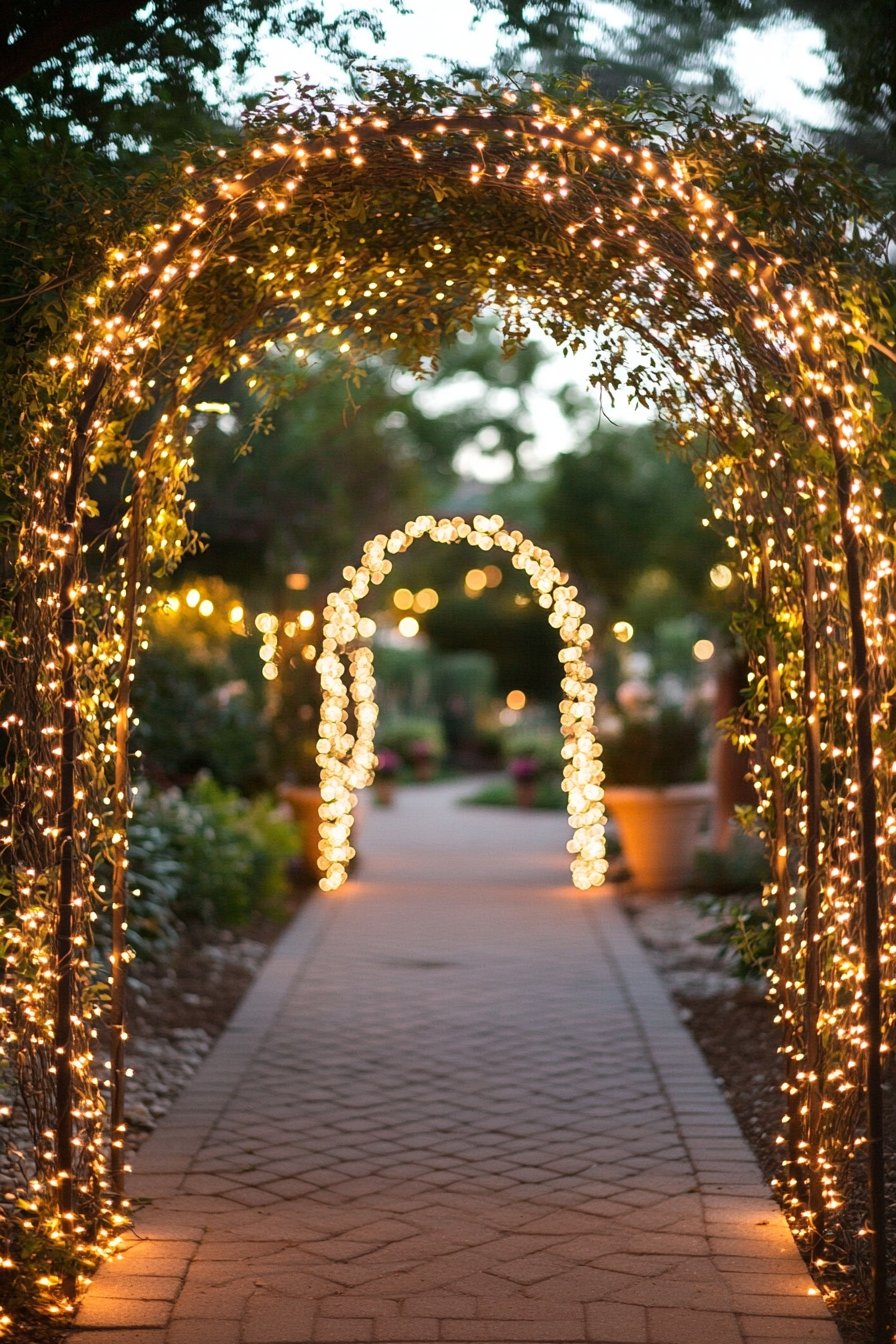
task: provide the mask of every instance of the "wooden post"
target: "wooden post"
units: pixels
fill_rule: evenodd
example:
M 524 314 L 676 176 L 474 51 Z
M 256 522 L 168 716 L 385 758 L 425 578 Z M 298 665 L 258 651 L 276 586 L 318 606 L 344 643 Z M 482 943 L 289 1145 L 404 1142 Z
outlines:
M 115 717 L 116 750 L 113 807 L 113 823 L 118 839 L 114 844 L 111 898 L 112 932 L 110 1013 L 111 1052 L 110 1141 L 110 1177 L 115 1208 L 121 1208 L 125 1194 L 125 1123 L 126 1073 L 125 1064 L 127 971 L 126 950 L 126 929 L 128 905 L 127 834 L 130 804 L 130 775 L 128 755 L 131 666 L 135 641 L 140 555 L 141 502 L 138 487 L 134 491 L 129 519 L 121 658 Z
M 785 979 L 791 978 L 792 968 L 785 964 L 784 948 L 789 914 L 789 874 L 788 859 L 789 839 L 787 830 L 785 793 L 779 770 L 770 759 L 774 819 L 774 852 L 773 871 L 776 888 L 776 913 L 778 921 L 775 951 L 775 964 L 778 975 Z M 794 1038 L 794 1019 L 785 1019 L 782 1025 L 782 1037 L 785 1050 L 788 1131 L 787 1142 L 790 1170 L 801 1198 L 806 1196 L 803 1168 L 800 1161 L 804 1128 L 799 1107 L 794 1105 L 794 1092 L 796 1068 L 792 1049 Z M 770 632 L 765 641 L 770 757 L 774 754 L 775 735 L 771 726 L 782 713 L 783 704 L 781 682 L 778 666 L 778 652 Z M 761 553 L 760 572 L 760 590 L 765 611 L 771 612 L 771 576 L 766 537 Z
M 805 790 L 806 796 L 805 917 L 805 996 L 803 1008 L 803 1026 L 808 1084 L 808 1122 L 805 1132 L 808 1162 L 808 1204 L 810 1215 L 810 1253 L 813 1259 L 819 1254 L 825 1230 L 824 1192 L 818 1162 L 823 1110 L 823 1061 L 818 1025 L 821 995 L 820 947 L 821 867 L 821 741 L 819 717 L 819 701 L 817 605 L 817 580 L 814 555 L 808 546 L 804 549 L 802 585 L 803 645 L 803 686 L 806 756 Z
M 877 792 L 875 783 L 872 721 L 873 701 L 863 610 L 860 542 L 851 517 L 853 474 L 847 454 L 841 446 L 830 403 L 823 398 L 822 406 L 835 460 L 837 498 L 846 571 L 851 641 L 852 682 L 855 693 L 856 750 L 859 790 L 860 867 L 862 884 L 865 979 L 863 1000 L 867 1047 L 866 1074 L 866 1110 L 869 1212 L 875 1344 L 889 1344 L 889 1322 L 883 1104 L 881 1057 L 880 886 L 877 841 Z

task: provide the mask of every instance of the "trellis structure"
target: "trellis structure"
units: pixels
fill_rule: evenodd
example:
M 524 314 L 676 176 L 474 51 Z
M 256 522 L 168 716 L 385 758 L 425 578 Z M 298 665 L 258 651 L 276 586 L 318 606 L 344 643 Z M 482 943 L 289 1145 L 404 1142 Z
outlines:
M 423 536 L 443 544 L 462 543 L 507 555 L 528 577 L 534 596 L 560 637 L 561 689 L 560 722 L 563 739 L 563 788 L 567 795 L 567 813 L 573 834 L 569 842 L 572 884 L 581 891 L 602 885 L 606 873 L 602 767 L 595 732 L 595 690 L 586 657 L 593 632 L 576 590 L 548 552 L 515 529 L 508 532 L 500 515 L 437 519 L 423 514 L 387 536 L 380 533 L 365 544 L 360 564 L 345 570 L 346 586 L 330 595 L 324 613 L 325 649 L 317 663 L 322 699 L 319 732 L 321 889 L 332 892 L 344 883 L 354 851 L 350 842 L 358 790 L 372 784 L 376 765 L 375 744 L 376 707 L 373 650 L 362 640 L 373 636 L 364 627 L 358 604 L 392 569 L 391 555 L 402 553 Z
M 779 1004 L 788 1079 L 781 1193 L 818 1259 L 851 1259 L 856 1247 L 837 1215 L 855 1157 L 868 1154 L 870 1251 L 880 1337 L 886 1312 L 880 1057 L 894 1017 L 894 931 L 893 532 L 887 493 L 894 463 L 874 365 L 888 359 L 885 272 L 860 187 L 842 170 L 751 122 L 716 117 L 709 109 L 595 102 L 586 89 L 489 88 L 465 93 L 385 75 L 365 104 L 342 109 L 323 96 L 274 99 L 250 125 L 240 147 L 194 154 L 127 237 L 111 239 L 104 271 L 70 297 L 71 327 L 47 339 L 46 357 L 11 392 L 21 413 L 22 441 L 9 466 L 11 578 L 4 598 L 2 650 L 9 749 L 7 778 L 4 1033 L 10 1108 L 28 1132 L 6 1174 L 9 1291 L 37 1272 L 16 1262 L 24 1243 L 45 1248 L 46 1294 L 72 1288 L 75 1269 L 113 1246 L 122 1208 L 128 697 L 154 573 L 173 568 L 189 539 L 190 407 L 204 379 L 252 364 L 250 382 L 275 389 L 281 359 L 334 348 L 356 367 L 385 349 L 418 364 L 487 303 L 503 313 L 507 341 L 519 340 L 532 313 L 562 341 L 591 343 L 596 384 L 612 389 L 622 376 L 666 417 L 679 450 L 689 455 L 729 536 L 748 595 L 738 621 L 752 660 L 752 697 L 741 728 L 754 753 L 759 814 L 772 865 L 767 894 L 779 931 L 771 991 Z M 82 539 L 92 479 L 110 470 L 123 480 L 119 512 L 93 544 Z M 113 910 L 111 998 L 99 994 L 91 951 L 90 918 L 102 902 Z M 104 1018 L 113 1040 L 109 1070 L 94 1059 L 93 1032 Z M 110 860 L 111 890 L 97 889 L 97 856 Z

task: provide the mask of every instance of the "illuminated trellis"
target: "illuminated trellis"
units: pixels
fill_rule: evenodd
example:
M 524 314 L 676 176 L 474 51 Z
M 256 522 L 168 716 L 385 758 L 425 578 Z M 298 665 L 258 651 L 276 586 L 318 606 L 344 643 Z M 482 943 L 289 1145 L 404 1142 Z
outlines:
M 752 657 L 752 696 L 741 731 L 754 750 L 758 808 L 773 867 L 767 893 L 779 928 L 772 992 L 780 1006 L 788 1090 L 781 1192 L 819 1259 L 852 1256 L 836 1213 L 856 1149 L 869 1150 L 871 1255 L 881 1324 L 885 1285 L 879 1048 L 894 1019 L 893 855 L 896 832 L 892 697 L 894 531 L 886 500 L 894 463 L 874 365 L 888 358 L 885 271 L 859 185 L 823 158 L 795 149 L 764 126 L 679 107 L 598 103 L 584 90 L 493 89 L 466 94 L 387 76 L 366 104 L 342 110 L 324 97 L 269 103 L 237 149 L 203 151 L 181 166 L 138 229 L 110 242 L 105 271 L 69 296 L 70 322 L 10 392 L 24 433 L 7 473 L 13 571 L 4 600 L 2 646 L 9 748 L 7 781 L 4 1036 L 13 1118 L 30 1132 L 8 1174 L 9 1293 L 34 1280 L 34 1262 L 15 1264 L 22 1226 L 46 1251 L 47 1297 L 69 1286 L 61 1269 L 111 1249 L 122 1212 L 128 696 L 154 573 L 173 569 L 189 540 L 190 410 L 203 380 L 252 364 L 250 383 L 275 392 L 281 359 L 334 348 L 356 365 L 386 349 L 415 364 L 488 304 L 503 312 L 507 341 L 520 340 L 531 312 L 561 341 L 590 340 L 597 384 L 614 387 L 633 340 L 643 354 L 627 371 L 635 393 L 659 408 L 695 465 L 729 536 L 748 595 L 737 622 Z M 92 479 L 110 469 L 124 477 L 119 514 L 88 547 L 82 529 Z M 113 909 L 111 1003 L 96 994 L 89 923 L 101 902 Z M 93 1058 L 92 1035 L 104 1018 L 113 1041 L 109 1069 Z M 97 856 L 111 861 L 111 891 L 96 890 Z
M 508 531 L 499 515 L 474 517 L 472 524 L 460 517 L 439 520 L 424 514 L 388 535 L 378 535 L 365 545 L 360 565 L 346 570 L 347 586 L 330 595 L 324 612 L 323 651 L 318 663 L 322 694 L 319 745 L 320 787 L 321 889 L 332 892 L 344 883 L 354 851 L 350 842 L 357 791 L 372 783 L 376 766 L 375 743 L 376 710 L 373 650 L 361 642 L 363 627 L 358 604 L 392 569 L 391 555 L 404 552 L 422 536 L 445 544 L 467 543 L 482 550 L 503 552 L 526 574 L 538 604 L 549 612 L 548 619 L 563 643 L 558 655 L 562 668 L 560 718 L 563 739 L 563 784 L 573 836 L 569 842 L 572 883 L 582 891 L 601 885 L 606 875 L 602 765 L 594 731 L 595 690 L 586 658 L 593 632 L 574 586 L 556 566 L 550 554 L 516 530 Z M 350 681 L 346 688 L 346 651 Z

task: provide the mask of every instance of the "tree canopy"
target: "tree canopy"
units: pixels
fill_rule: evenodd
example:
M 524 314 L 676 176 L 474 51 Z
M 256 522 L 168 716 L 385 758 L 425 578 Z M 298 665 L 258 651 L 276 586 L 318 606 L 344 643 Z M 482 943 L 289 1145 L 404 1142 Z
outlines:
M 208 133 L 213 121 L 226 122 L 228 86 L 236 88 L 260 56 L 262 40 L 273 37 L 305 42 L 348 65 L 358 57 L 358 34 L 369 33 L 377 42 L 384 36 L 380 17 L 362 6 L 338 6 L 331 18 L 324 3 L 302 0 L 97 0 L 78 6 L 66 0 L 9 0 L 0 19 L 0 121 L 28 134 L 89 140 L 94 149 L 138 149 Z M 580 0 L 473 0 L 479 13 L 501 13 L 507 35 L 539 51 L 567 50 L 588 9 Z M 402 0 L 388 0 L 400 12 Z

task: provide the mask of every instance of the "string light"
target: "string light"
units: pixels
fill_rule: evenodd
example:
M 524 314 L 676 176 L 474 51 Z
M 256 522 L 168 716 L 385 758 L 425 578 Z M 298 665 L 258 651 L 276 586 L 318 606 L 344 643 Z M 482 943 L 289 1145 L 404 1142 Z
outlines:
M 866 1147 L 858 1115 L 896 1016 L 895 779 L 891 736 L 895 566 L 886 423 L 873 361 L 890 357 L 887 279 L 855 185 L 823 160 L 794 151 L 769 128 L 708 115 L 675 129 L 665 108 L 620 110 L 533 86 L 463 97 L 442 86 L 393 92 L 380 100 L 348 111 L 327 103 L 263 112 L 246 146 L 199 155 L 160 201 L 159 217 L 110 247 L 105 270 L 70 300 L 72 323 L 51 340 L 39 378 L 22 380 L 24 443 L 8 491 L 19 543 L 1 643 L 11 767 L 0 840 L 17 896 L 17 913 L 0 923 L 7 968 L 0 1004 L 4 1049 L 19 1077 L 12 1103 L 28 1179 L 9 1188 L 8 1218 L 20 1218 L 29 1239 L 86 1266 L 115 1247 L 126 1208 L 110 1187 L 110 1162 L 121 1158 L 123 1129 L 109 1135 L 107 1104 L 121 1079 L 93 1059 L 103 1003 L 93 992 L 90 922 L 109 894 L 97 886 L 95 855 L 109 853 L 124 873 L 129 797 L 117 767 L 127 755 L 128 697 L 156 573 L 172 572 L 191 543 L 192 404 L 209 374 L 240 372 L 261 393 L 266 361 L 307 361 L 310 349 L 333 350 L 359 364 L 386 349 L 423 361 L 488 303 L 502 310 L 511 343 L 535 316 L 563 342 L 593 334 L 594 381 L 606 387 L 634 378 L 634 395 L 659 407 L 683 454 L 695 459 L 715 518 L 728 531 L 729 567 L 747 597 L 735 618 L 751 653 L 750 700 L 734 729 L 753 759 L 759 823 L 773 868 L 765 896 L 778 936 L 770 980 L 787 1062 L 781 1193 L 798 1233 L 821 1259 L 825 1217 L 835 1230 L 848 1166 Z M 312 645 L 333 713 L 319 739 L 329 772 L 321 817 L 334 881 L 350 856 L 352 797 L 374 768 L 371 629 L 352 610 L 361 569 L 376 583 L 383 574 L 365 558 Z M 564 743 L 575 778 L 579 879 L 598 877 L 600 786 L 590 774 L 596 747 L 587 728 Z M 110 464 L 123 467 L 128 489 L 120 522 L 87 547 L 79 521 L 93 506 L 84 487 Z M 588 720 L 582 642 L 565 647 L 564 696 Z M 532 596 L 562 627 L 581 619 L 556 607 L 561 584 L 540 575 Z M 51 1311 L 70 1310 L 70 1291 L 52 1272 L 30 1286 Z M 71 945 L 60 955 L 61 871 L 71 875 Z M 60 1127 L 49 1091 L 59 1076 L 72 1082 L 73 1111 Z M 781 187 L 798 169 L 802 187 L 790 222 L 780 209 Z M 74 995 L 70 1021 L 58 1022 L 57 989 L 64 981 Z M 883 1016 L 869 1015 L 869 983 L 880 972 Z M 863 917 L 862 893 L 879 894 L 880 927 Z M 485 566 L 501 532 L 476 527 Z M 383 565 L 408 542 L 408 531 L 386 538 Z M 622 328 L 639 344 L 641 359 L 627 363 Z M 259 633 L 277 640 L 277 618 L 266 612 Z M 540 566 L 522 539 L 512 561 Z M 277 677 L 276 659 L 264 659 L 263 676 Z M 120 989 L 126 957 L 111 968 Z
M 559 570 L 548 552 L 514 531 L 506 531 L 502 517 L 477 515 L 471 524 L 459 516 L 448 520 L 422 514 L 388 536 L 382 533 L 365 544 L 360 565 L 346 570 L 347 586 L 330 595 L 324 611 L 323 650 L 317 665 L 322 691 L 318 762 L 321 772 L 320 887 L 333 892 L 345 882 L 354 851 L 350 842 L 358 791 L 372 783 L 376 764 L 374 745 L 376 710 L 373 650 L 357 643 L 361 634 L 360 601 L 392 571 L 392 555 L 401 554 L 423 536 L 442 544 L 466 543 L 484 550 L 499 549 L 525 574 L 550 624 L 558 631 L 563 646 L 560 651 L 562 698 L 560 704 L 564 788 L 572 837 L 568 843 L 573 884 L 582 891 L 603 884 L 607 868 L 604 837 L 603 774 L 595 731 L 595 692 L 586 658 L 593 632 L 575 588 Z M 344 659 L 348 651 L 351 682 L 346 690 Z M 356 720 L 354 733 L 349 725 L 352 712 Z

